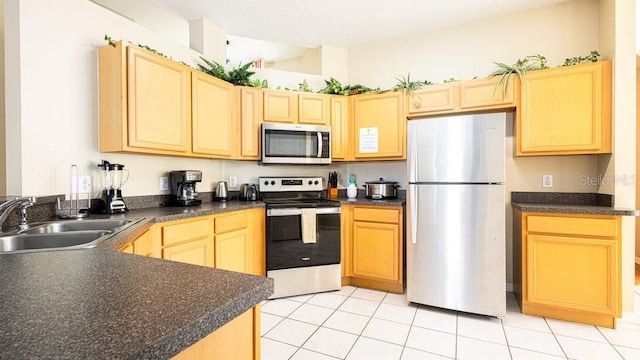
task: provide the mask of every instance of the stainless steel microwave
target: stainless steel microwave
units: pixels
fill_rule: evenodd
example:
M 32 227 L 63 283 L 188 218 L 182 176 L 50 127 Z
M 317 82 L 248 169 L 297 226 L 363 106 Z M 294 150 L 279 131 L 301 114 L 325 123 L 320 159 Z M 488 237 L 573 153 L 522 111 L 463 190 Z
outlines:
M 263 164 L 331 164 L 331 126 L 270 123 L 263 123 L 261 130 L 262 149 L 261 154 L 261 160 Z

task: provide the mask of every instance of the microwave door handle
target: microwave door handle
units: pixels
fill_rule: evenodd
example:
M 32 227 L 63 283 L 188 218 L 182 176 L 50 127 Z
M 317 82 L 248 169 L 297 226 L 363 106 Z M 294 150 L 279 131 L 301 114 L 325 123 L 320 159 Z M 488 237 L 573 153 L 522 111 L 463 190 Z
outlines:
M 318 144 L 317 148 L 318 152 L 317 158 L 321 158 L 322 156 L 322 150 L 323 146 L 322 141 L 322 134 L 319 130 L 317 133 L 317 140 Z

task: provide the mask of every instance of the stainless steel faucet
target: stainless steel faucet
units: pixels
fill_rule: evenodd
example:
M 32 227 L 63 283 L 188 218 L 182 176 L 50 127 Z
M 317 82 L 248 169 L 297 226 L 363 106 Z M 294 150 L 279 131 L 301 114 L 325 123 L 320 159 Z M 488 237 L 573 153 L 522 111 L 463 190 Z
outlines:
M 16 198 L 5 202 L 0 205 L 0 233 L 2 233 L 2 228 L 6 220 L 11 213 L 14 209 L 18 208 L 20 218 L 18 224 L 18 230 L 25 230 L 28 226 L 26 208 L 33 206 L 36 202 L 36 197 L 24 197 L 22 198 Z

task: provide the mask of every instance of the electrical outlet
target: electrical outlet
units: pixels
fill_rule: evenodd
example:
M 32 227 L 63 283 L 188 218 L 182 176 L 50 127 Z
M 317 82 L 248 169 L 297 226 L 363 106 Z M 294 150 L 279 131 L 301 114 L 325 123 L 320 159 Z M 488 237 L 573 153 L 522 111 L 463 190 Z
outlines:
M 545 188 L 552 188 L 553 186 L 553 175 L 543 175 L 542 178 L 542 186 Z
M 160 177 L 160 191 L 169 191 L 169 181 L 168 177 Z
M 229 185 L 232 189 L 233 188 L 237 187 L 237 177 L 235 176 L 230 176 L 229 179 Z
M 80 176 L 79 178 L 78 191 L 79 194 L 87 194 L 91 193 L 92 189 L 91 188 L 91 177 L 89 176 Z

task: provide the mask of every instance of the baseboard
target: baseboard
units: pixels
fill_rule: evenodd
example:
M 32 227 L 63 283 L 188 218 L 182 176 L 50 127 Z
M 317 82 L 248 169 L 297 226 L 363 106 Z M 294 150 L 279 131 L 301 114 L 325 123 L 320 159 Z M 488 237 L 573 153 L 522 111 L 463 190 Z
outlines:
M 513 292 L 514 290 L 514 288 L 513 283 L 506 283 L 506 292 Z

